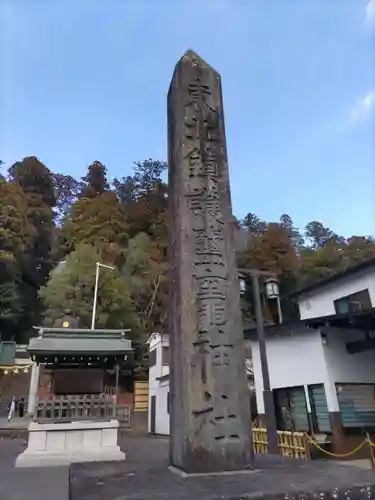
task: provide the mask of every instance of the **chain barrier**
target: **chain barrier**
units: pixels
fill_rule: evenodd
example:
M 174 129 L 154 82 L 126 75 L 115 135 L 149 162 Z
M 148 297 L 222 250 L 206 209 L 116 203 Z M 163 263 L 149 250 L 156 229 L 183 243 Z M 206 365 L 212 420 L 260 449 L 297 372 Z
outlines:
M 306 435 L 306 436 L 309 442 L 319 450 L 327 455 L 338 458 L 345 458 L 355 454 L 367 443 L 371 446 L 375 448 L 375 444 L 371 442 L 371 440 L 370 439 L 366 437 L 358 446 L 351 451 L 346 453 L 340 454 L 335 453 L 331 452 L 328 451 L 323 448 L 307 434 Z

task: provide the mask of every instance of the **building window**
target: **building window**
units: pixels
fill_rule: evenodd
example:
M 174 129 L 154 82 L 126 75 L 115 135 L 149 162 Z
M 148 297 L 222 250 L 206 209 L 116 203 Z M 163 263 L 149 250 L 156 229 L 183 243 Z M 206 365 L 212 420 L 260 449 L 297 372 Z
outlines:
M 337 395 L 341 420 L 343 428 L 349 432 L 362 432 L 365 430 L 375 430 L 375 388 L 373 384 L 336 384 Z
M 153 349 L 153 350 L 149 352 L 149 367 L 152 367 L 156 365 L 157 361 L 157 349 Z
M 169 366 L 169 347 L 167 346 L 163 346 L 162 349 L 162 365 L 165 366 Z
M 313 424 L 313 428 L 314 432 L 321 433 L 331 433 L 331 427 L 330 420 L 326 398 L 325 390 L 323 384 L 318 385 L 308 386 L 310 403 L 311 407 Z
M 277 419 L 278 429 L 286 431 L 298 432 L 301 431 L 306 432 L 310 431 L 304 387 L 298 387 L 279 389 L 274 391 L 276 415 Z
M 334 301 L 334 305 L 336 314 L 344 314 L 353 313 L 365 310 L 371 309 L 372 305 L 368 289 L 360 291 L 341 298 Z

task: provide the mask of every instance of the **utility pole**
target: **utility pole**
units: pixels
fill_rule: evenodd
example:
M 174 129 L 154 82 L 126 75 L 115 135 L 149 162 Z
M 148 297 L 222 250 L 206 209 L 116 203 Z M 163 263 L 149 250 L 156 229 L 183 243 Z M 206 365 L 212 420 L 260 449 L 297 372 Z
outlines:
M 100 267 L 112 270 L 114 269 L 114 267 L 102 264 L 100 262 L 96 262 L 96 272 L 95 281 L 94 296 L 93 300 L 92 317 L 91 330 L 95 330 L 95 323 L 96 311 L 97 303 L 98 289 L 99 277 Z
M 263 383 L 263 398 L 265 410 L 268 444 L 268 452 L 272 454 L 279 454 L 279 449 L 277 431 L 277 426 L 273 393 L 270 386 L 270 380 L 266 348 L 266 344 L 264 330 L 264 324 L 261 300 L 259 284 L 259 278 L 258 274 L 255 273 L 251 274 L 253 292 L 253 297 L 255 308 L 257 331 Z
M 259 277 L 266 278 L 265 282 L 268 286 L 266 295 L 272 298 L 276 298 L 278 307 L 279 323 L 282 323 L 282 315 L 278 288 L 277 277 L 272 273 L 255 269 L 239 269 L 240 275 L 251 277 L 253 292 L 253 297 L 256 320 L 257 333 L 257 337 L 259 348 L 263 386 L 263 398 L 268 440 L 268 452 L 274 454 L 279 454 L 279 449 L 277 431 L 277 425 L 275 407 L 273 393 L 271 389 L 266 347 L 266 343 L 264 329 L 264 322 L 259 281 Z M 240 287 L 242 294 L 246 286 L 240 280 Z

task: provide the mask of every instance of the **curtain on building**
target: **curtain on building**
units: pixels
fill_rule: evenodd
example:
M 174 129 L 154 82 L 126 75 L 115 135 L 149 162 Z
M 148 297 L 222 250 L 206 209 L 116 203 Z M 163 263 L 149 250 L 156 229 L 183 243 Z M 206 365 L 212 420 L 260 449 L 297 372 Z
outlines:
M 328 409 L 325 392 L 324 385 L 320 383 L 320 385 L 309 386 L 309 394 L 313 420 L 315 432 L 330 433 L 331 429 L 330 419 Z
M 297 387 L 274 390 L 275 398 L 275 402 L 278 425 L 278 430 L 299 431 L 309 432 L 309 425 L 305 394 L 303 386 L 301 387 Z
M 374 385 L 370 384 L 337 384 L 336 387 L 342 426 L 349 429 L 375 429 L 375 392 Z

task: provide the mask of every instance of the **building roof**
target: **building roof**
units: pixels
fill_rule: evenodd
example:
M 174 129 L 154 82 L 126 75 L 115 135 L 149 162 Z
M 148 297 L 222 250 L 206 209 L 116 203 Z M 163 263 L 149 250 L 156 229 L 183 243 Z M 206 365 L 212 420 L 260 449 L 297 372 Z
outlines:
M 301 288 L 292 293 L 287 295 L 287 298 L 291 298 L 303 295 L 336 282 L 349 277 L 358 273 L 366 270 L 371 267 L 375 267 L 375 258 L 373 258 L 362 262 L 354 266 L 352 266 L 341 272 L 332 275 Z
M 266 326 L 264 326 L 265 335 L 268 336 L 287 334 L 292 330 L 301 329 L 309 330 L 307 329 L 314 329 L 322 327 L 331 327 L 360 330 L 375 330 L 375 307 L 364 311 L 353 313 L 339 314 L 286 322 L 281 324 Z M 257 335 L 256 327 L 244 325 L 244 339 L 255 339 Z
M 169 338 L 168 334 L 164 333 L 156 332 L 154 332 L 150 334 L 146 342 L 144 343 L 149 344 L 155 340 L 156 340 L 159 336 L 161 340 L 168 338 Z
M 131 341 L 125 337 L 126 330 L 99 330 L 79 329 L 57 328 L 50 328 L 36 327 L 39 332 L 38 337 L 31 338 L 29 343 L 28 350 L 31 354 L 37 355 L 66 354 L 87 354 L 110 355 L 118 355 L 125 354 L 132 350 Z

